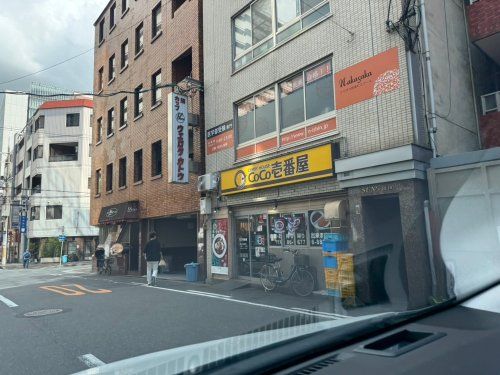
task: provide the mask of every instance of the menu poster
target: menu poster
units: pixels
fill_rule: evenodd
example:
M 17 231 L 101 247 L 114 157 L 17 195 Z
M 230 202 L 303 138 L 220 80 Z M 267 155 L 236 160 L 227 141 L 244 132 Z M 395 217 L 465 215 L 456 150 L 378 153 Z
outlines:
M 324 234 L 331 232 L 331 222 L 324 217 L 324 210 L 312 210 L 308 212 L 308 218 L 310 226 L 310 246 L 321 247 L 323 242 Z
M 227 243 L 228 227 L 228 218 L 212 220 L 212 253 L 211 272 L 214 274 L 219 274 L 228 275 L 228 247 Z
M 274 215 L 269 215 L 270 228 L 269 243 L 270 246 L 282 246 L 282 235 L 285 231 L 286 226 L 286 222 L 284 218 L 280 217 L 279 213 Z

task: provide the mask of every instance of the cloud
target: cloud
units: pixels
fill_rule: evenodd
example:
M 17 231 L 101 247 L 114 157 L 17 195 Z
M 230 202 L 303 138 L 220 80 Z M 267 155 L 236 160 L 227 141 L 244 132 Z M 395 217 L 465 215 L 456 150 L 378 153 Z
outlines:
M 80 53 L 92 47 L 94 42 L 94 30 L 93 23 L 109 0 L 23 0 L 2 2 L 2 11 L 0 17 L 0 43 L 2 50 L 0 57 L 0 82 L 5 81 L 40 70 Z M 17 81 L 7 85 L 1 85 L 1 89 L 12 89 L 27 90 L 31 81 L 39 81 L 74 90 L 88 90 L 92 89 L 93 63 L 93 51 L 76 59 L 40 74 Z

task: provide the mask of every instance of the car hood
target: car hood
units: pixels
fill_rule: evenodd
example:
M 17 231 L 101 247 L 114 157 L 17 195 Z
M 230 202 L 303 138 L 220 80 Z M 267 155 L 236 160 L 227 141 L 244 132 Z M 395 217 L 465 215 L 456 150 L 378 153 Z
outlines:
M 81 375 L 102 374 L 125 375 L 141 373 L 150 373 L 173 374 L 185 372 L 207 364 L 219 361 L 263 347 L 310 334 L 338 327 L 343 327 L 370 320 L 376 322 L 384 321 L 397 313 L 380 313 L 382 314 L 367 315 L 360 317 L 351 317 L 296 326 L 246 334 L 160 351 L 123 360 L 90 369 L 77 373 Z

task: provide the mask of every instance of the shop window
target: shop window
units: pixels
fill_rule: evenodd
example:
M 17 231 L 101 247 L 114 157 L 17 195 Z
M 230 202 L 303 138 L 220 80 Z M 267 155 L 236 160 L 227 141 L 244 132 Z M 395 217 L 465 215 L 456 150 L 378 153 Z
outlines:
M 106 166 L 106 190 L 107 192 L 111 192 L 113 189 L 113 164 L 111 163 Z
M 50 206 L 46 206 L 46 219 L 49 220 L 62 219 L 62 205 L 48 205 Z
M 40 220 L 40 206 L 32 206 L 31 209 L 30 216 L 30 220 Z
M 66 127 L 78 127 L 80 122 L 80 114 L 78 113 L 68 113 L 66 116 Z
M 302 30 L 307 28 L 330 15 L 330 0 L 256 0 L 234 17 L 232 22 L 233 36 L 233 69 L 239 69 L 258 57 L 270 51 L 275 45 L 285 41 Z
M 283 246 L 287 247 L 292 246 L 307 246 L 307 234 L 306 215 L 303 213 L 282 213 L 276 214 L 269 215 L 269 242 L 270 246 L 275 246 L 279 247 Z
M 126 187 L 127 181 L 127 159 L 128 158 L 124 157 L 119 160 L 119 187 Z
M 142 181 L 143 175 L 143 153 L 142 149 L 135 152 L 134 153 L 134 183 Z
M 162 147 L 161 140 L 152 144 L 151 153 L 151 176 L 153 177 L 161 175 L 162 171 Z

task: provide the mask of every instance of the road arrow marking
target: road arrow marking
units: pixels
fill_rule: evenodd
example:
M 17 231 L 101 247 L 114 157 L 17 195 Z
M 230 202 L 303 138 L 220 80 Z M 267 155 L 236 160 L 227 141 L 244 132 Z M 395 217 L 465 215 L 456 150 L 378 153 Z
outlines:
M 1 295 L 0 296 L 0 301 L 2 302 L 9 307 L 18 307 L 18 305 L 12 301 L 5 297 Z

